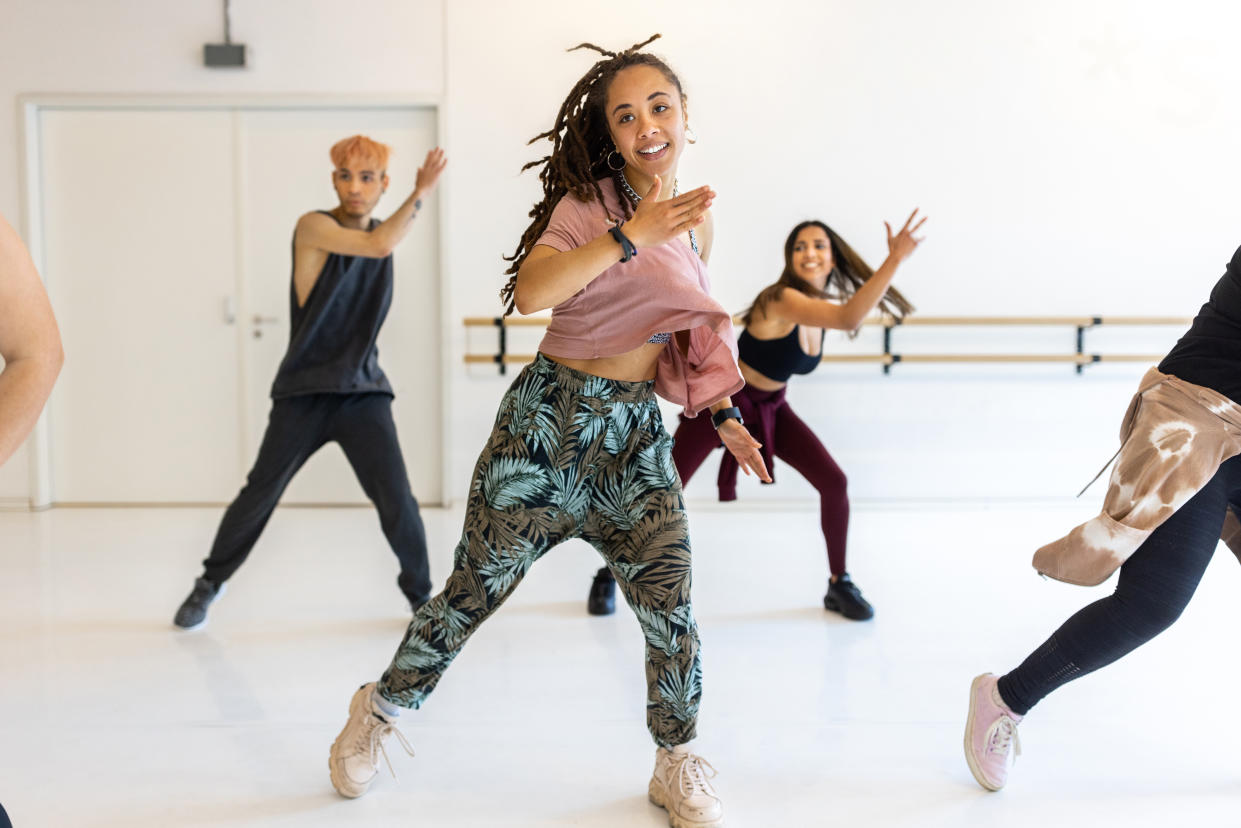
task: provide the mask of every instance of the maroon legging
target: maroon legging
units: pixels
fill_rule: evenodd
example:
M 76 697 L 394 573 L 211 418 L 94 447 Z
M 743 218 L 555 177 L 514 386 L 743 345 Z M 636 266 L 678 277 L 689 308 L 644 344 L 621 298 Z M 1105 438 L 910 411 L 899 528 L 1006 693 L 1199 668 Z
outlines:
M 849 517 L 846 476 L 814 433 L 792 410 L 787 401 L 781 400 L 770 416 L 771 445 L 763 447 L 764 454 L 778 458 L 803 475 L 819 491 L 821 527 L 826 541 L 830 573 L 835 576 L 845 572 L 847 533 Z M 694 418 L 682 417 L 675 433 L 672 457 L 684 486 L 720 442 L 711 422 L 709 411 Z M 732 398 L 747 419 L 747 428 L 756 439 L 765 443 L 761 425 L 748 415 L 756 409 L 753 403 L 773 399 L 784 391 L 764 392 L 747 386 Z

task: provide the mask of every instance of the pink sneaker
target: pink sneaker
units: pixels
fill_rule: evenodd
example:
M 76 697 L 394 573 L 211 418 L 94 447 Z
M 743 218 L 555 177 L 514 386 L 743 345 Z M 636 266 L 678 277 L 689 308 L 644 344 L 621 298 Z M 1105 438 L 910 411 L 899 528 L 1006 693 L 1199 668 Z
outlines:
M 1021 751 L 1016 725 L 1024 718 L 1012 712 L 1000 699 L 997 688 L 997 677 L 989 672 L 973 678 L 970 693 L 970 703 L 964 738 L 964 746 L 967 762 L 974 777 L 981 786 L 991 791 L 999 791 L 1007 781 L 1010 754 L 1020 755 Z

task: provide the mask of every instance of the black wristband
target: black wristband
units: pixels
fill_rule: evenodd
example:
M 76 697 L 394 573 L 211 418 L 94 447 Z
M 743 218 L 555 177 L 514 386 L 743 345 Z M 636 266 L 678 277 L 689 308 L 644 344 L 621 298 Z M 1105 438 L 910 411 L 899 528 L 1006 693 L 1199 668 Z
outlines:
M 712 415 L 712 422 L 717 431 L 726 419 L 736 419 L 739 425 L 745 425 L 740 410 L 736 407 L 729 407 L 716 412 Z
M 619 262 L 624 263 L 637 256 L 638 252 L 636 247 L 621 230 L 619 226 L 614 226 L 609 229 L 609 232 L 612 236 L 622 247 L 623 255 Z

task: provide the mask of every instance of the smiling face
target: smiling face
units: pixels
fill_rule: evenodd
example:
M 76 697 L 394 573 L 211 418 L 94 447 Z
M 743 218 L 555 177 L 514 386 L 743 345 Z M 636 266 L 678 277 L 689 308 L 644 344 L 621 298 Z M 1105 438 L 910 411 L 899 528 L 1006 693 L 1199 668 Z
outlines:
M 657 175 L 670 184 L 676 173 L 677 164 L 685 142 L 686 118 L 684 100 L 678 85 L 656 66 L 638 65 L 621 70 L 613 79 L 607 91 L 604 114 L 613 143 L 626 162 L 624 172 L 631 185 L 641 194 L 650 186 L 653 176 Z M 664 194 L 671 194 L 670 185 Z
M 827 233 L 823 228 L 816 225 L 810 225 L 799 231 L 794 239 L 789 256 L 789 266 L 794 274 L 821 289 L 826 285 L 827 278 L 835 265 L 831 243 Z

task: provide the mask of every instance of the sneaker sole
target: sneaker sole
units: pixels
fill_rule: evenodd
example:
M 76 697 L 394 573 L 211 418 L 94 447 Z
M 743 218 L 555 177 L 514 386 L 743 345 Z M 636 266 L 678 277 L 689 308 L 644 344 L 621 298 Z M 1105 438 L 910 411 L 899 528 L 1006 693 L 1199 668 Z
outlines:
M 366 793 L 369 788 L 369 782 L 360 786 L 345 776 L 342 770 L 338 772 L 336 757 L 339 745 L 348 727 L 348 721 L 345 727 L 334 741 L 329 752 L 329 767 L 331 782 L 338 795 L 348 798 L 357 798 Z M 354 695 L 351 701 L 349 711 L 349 723 L 353 720 L 357 706 L 370 704 L 367 694 L 360 692 L 361 688 Z
M 663 797 L 662 787 L 653 778 L 648 785 L 648 797 L 651 803 L 665 810 L 672 828 L 719 828 L 725 824 L 723 818 L 712 821 L 691 821 L 679 816 L 669 809 Z
M 970 688 L 970 701 L 963 745 L 967 764 L 977 783 L 985 789 L 994 792 L 999 791 L 1003 786 L 998 786 L 986 779 L 973 754 L 972 746 L 973 738 L 973 731 L 976 709 L 976 702 L 978 686 L 985 677 L 985 673 L 974 678 Z
M 838 613 L 848 620 L 863 621 L 872 619 L 874 615 L 873 611 L 870 615 L 852 615 L 845 612 L 841 607 L 838 602 L 833 599 L 825 598 L 824 605 L 826 610 Z
M 176 631 L 191 632 L 202 629 L 206 624 L 208 619 L 205 616 L 201 622 L 191 626 L 182 626 L 176 623 L 175 618 L 172 626 Z M 220 584 L 220 588 L 207 605 L 208 608 L 225 593 L 228 583 Z

